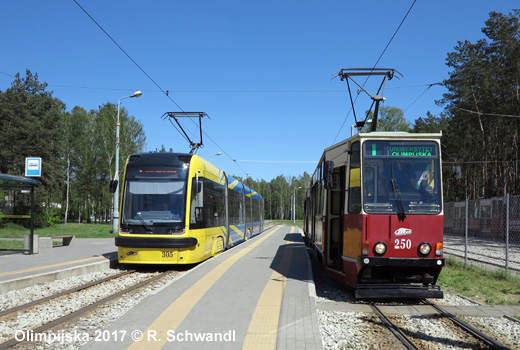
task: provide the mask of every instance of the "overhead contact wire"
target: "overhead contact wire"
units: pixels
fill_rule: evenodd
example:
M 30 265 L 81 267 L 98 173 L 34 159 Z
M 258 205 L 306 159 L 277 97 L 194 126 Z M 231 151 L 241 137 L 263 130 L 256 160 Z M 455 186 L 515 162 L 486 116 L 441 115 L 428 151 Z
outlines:
M 102 30 L 119 49 L 133 62 L 150 81 L 165 95 L 182 111 L 184 112 L 180 106 L 153 80 L 146 72 L 128 53 L 111 37 L 109 33 L 105 31 L 103 27 L 75 0 L 73 0 L 88 17 Z
M 185 112 L 169 95 L 165 90 L 160 87 L 142 67 L 124 50 L 94 18 L 75 0 L 73 0 L 82 11 L 99 27 L 121 51 L 126 55 L 128 59 L 130 59 L 153 84 L 172 102 L 183 112 Z M 233 160 L 236 165 L 247 175 L 244 169 L 237 164 L 235 159 L 234 159 L 217 144 L 207 133 L 203 131 L 203 134 L 209 139 L 225 154 L 232 160 Z M 196 124 L 192 119 L 192 122 Z
M 417 0 L 414 0 L 412 4 L 403 18 L 401 22 L 389 41 L 380 55 L 373 67 L 371 71 L 372 72 L 377 66 L 377 65 L 385 53 L 391 43 L 402 26 L 404 22 L 414 6 Z M 340 132 L 345 124 L 350 112 L 349 112 L 345 118 L 345 119 L 335 139 L 334 138 L 333 144 L 335 143 L 338 136 Z M 369 79 L 370 76 L 368 76 L 362 86 L 364 88 L 365 85 Z M 354 105 L 357 100 L 357 96 L 353 104 Z M 354 107 L 351 108 L 354 109 Z

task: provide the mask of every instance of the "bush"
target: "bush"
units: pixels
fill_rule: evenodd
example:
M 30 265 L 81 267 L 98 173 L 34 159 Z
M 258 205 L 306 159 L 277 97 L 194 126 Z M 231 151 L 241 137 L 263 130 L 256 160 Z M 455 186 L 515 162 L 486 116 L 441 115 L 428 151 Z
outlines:
M 47 209 L 49 210 L 44 210 L 44 211 L 37 214 L 35 218 L 35 227 L 41 227 L 39 228 L 47 227 L 51 227 L 63 222 L 59 209 Z
M 7 230 L 14 231 L 24 231 L 26 230 L 23 225 L 18 224 L 11 222 L 7 222 L 3 224 L 2 228 L 3 228 Z

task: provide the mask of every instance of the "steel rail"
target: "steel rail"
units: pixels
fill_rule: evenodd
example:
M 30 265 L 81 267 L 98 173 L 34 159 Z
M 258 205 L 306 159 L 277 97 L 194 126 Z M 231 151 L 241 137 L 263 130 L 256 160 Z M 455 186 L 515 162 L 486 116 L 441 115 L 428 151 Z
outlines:
M 433 303 L 428 300 L 424 300 L 424 303 L 433 307 L 444 316 L 451 320 L 455 324 L 475 337 L 490 346 L 494 349 L 504 350 L 508 350 L 509 348 L 486 335 L 478 330 L 467 323 L 461 320 L 452 314 L 437 305 Z
M 371 307 L 376 314 L 382 321 L 385 325 L 402 343 L 407 349 L 412 350 L 419 350 L 419 348 L 411 341 L 409 337 L 405 335 L 403 331 L 386 317 L 381 311 L 374 303 L 370 303 Z
M 80 315 L 94 308 L 107 302 L 117 298 L 125 294 L 141 287 L 147 284 L 151 283 L 172 273 L 171 271 L 168 271 L 141 282 L 109 296 L 98 301 L 92 304 L 86 306 L 76 311 L 43 325 L 32 330 L 33 334 L 40 333 L 53 327 L 68 320 Z M 25 341 L 23 340 L 19 341 L 15 339 L 10 340 L 0 344 L 0 349 L 5 349 L 11 347 Z
M 89 288 L 91 287 L 122 276 L 135 272 L 134 270 L 130 270 L 115 275 L 109 276 L 105 278 L 98 280 L 76 287 L 70 289 L 65 291 L 42 298 L 31 302 L 20 305 L 1 311 L 0 312 L 0 316 L 3 316 L 13 312 L 18 311 L 25 308 L 31 307 L 46 301 L 50 300 L 78 291 Z
M 503 316 L 503 317 L 513 322 L 520 323 L 520 320 L 510 316 L 506 315 Z

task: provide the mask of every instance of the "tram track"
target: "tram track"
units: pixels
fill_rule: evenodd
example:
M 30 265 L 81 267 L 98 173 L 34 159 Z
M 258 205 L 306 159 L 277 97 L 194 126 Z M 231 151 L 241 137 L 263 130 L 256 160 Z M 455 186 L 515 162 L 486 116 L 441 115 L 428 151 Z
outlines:
M 113 275 L 84 284 L 58 293 L 23 304 L 4 310 L 0 311 L 0 317 L 4 317 L 6 315 L 32 307 L 44 302 L 49 301 L 74 292 L 80 291 L 111 280 L 124 276 L 131 273 L 135 272 L 134 270 L 130 270 L 117 274 Z
M 367 301 L 354 298 L 353 292 L 340 285 L 335 281 L 324 277 L 317 271 L 321 266 L 313 262 L 314 279 L 317 296 L 317 312 L 324 346 L 324 350 L 342 348 L 367 348 L 404 349 L 408 348 L 392 332 L 376 314 Z M 402 300 L 389 302 L 381 300 L 377 300 L 384 314 L 408 337 L 415 336 L 411 341 L 410 349 L 416 348 L 429 350 L 470 348 L 492 349 L 494 348 L 478 340 L 472 335 L 463 330 L 433 308 L 418 301 Z M 487 316 L 457 316 L 494 339 L 504 344 L 503 349 L 520 349 L 518 321 L 513 317 Z M 477 307 L 481 304 L 461 296 L 445 293 L 445 298 L 435 302 L 443 307 L 448 306 Z
M 82 315 L 92 311 L 104 304 L 114 300 L 138 289 L 160 280 L 176 273 L 175 271 L 168 271 L 154 274 L 150 277 L 138 276 L 139 282 L 131 284 L 118 289 L 119 279 L 133 275 L 140 275 L 135 271 L 125 271 L 125 272 L 107 277 L 76 287 L 21 305 L 0 312 L 0 322 L 7 323 L 16 321 L 19 315 L 23 315 L 25 319 L 31 319 L 31 313 L 40 312 L 37 307 L 55 302 L 59 304 L 53 308 L 59 308 L 64 304 L 69 303 L 68 298 L 73 297 L 81 298 L 80 292 L 102 285 L 109 284 L 106 288 L 111 289 L 111 292 L 75 310 L 65 310 L 63 315 L 54 318 L 37 326 L 31 325 L 16 324 L 16 328 L 23 329 L 28 334 L 39 334 L 57 327 Z M 0 343 L 0 349 L 4 349 L 13 347 L 23 342 L 23 340 L 18 340 L 12 335 L 9 340 Z
M 450 330 L 451 337 L 439 337 L 431 336 L 427 331 L 417 327 L 413 322 L 413 317 L 406 317 L 403 315 L 394 315 L 390 316 L 386 315 L 376 303 L 369 303 L 371 308 L 381 321 L 396 337 L 401 342 L 405 348 L 410 350 L 437 349 L 442 349 L 452 347 L 468 347 L 474 349 L 488 349 L 505 350 L 509 348 L 450 313 L 441 307 L 430 301 L 424 299 L 423 303 L 432 307 L 438 314 L 427 317 L 430 327 L 442 327 Z
M 411 350 L 417 350 L 419 349 L 404 332 L 391 321 L 374 303 L 370 303 L 370 305 L 375 314 L 376 314 L 386 327 L 388 329 L 394 334 L 399 341 L 403 344 L 406 349 Z
M 431 306 L 441 313 L 441 314 L 449 319 L 453 322 L 458 326 L 474 336 L 481 341 L 492 347 L 494 349 L 504 350 L 509 348 L 504 345 L 498 342 L 477 329 L 465 322 L 429 300 L 425 300 L 424 303 Z

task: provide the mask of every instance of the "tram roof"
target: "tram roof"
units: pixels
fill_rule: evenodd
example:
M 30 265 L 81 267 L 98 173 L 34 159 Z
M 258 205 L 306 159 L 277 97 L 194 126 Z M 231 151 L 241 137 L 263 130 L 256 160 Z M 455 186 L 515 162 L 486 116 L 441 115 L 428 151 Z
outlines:
M 353 136 L 337 143 L 329 147 L 324 150 L 326 152 L 350 142 L 356 141 L 360 139 L 393 139 L 420 140 L 430 140 L 434 139 L 438 140 L 442 137 L 442 133 L 419 133 L 397 132 L 371 132 L 369 133 L 360 133 Z
M 150 153 L 144 153 L 134 154 L 129 156 L 128 165 L 132 167 L 134 166 L 153 165 L 157 164 L 180 165 L 191 162 L 191 158 L 195 155 L 184 153 L 158 152 L 152 152 Z M 259 200 L 263 198 L 262 195 L 253 189 L 249 188 L 246 184 L 242 183 L 226 172 L 224 172 L 228 178 L 230 184 L 236 180 L 237 182 L 231 189 L 239 193 L 243 193 L 247 196 Z M 212 164 L 207 160 L 199 156 L 198 157 L 207 163 Z
M 134 163 L 139 166 L 146 165 L 153 165 L 160 164 L 181 166 L 183 164 L 190 161 L 192 155 L 184 153 L 158 152 L 152 152 L 146 153 L 133 154 L 129 156 L 128 161 L 128 165 L 133 166 Z

